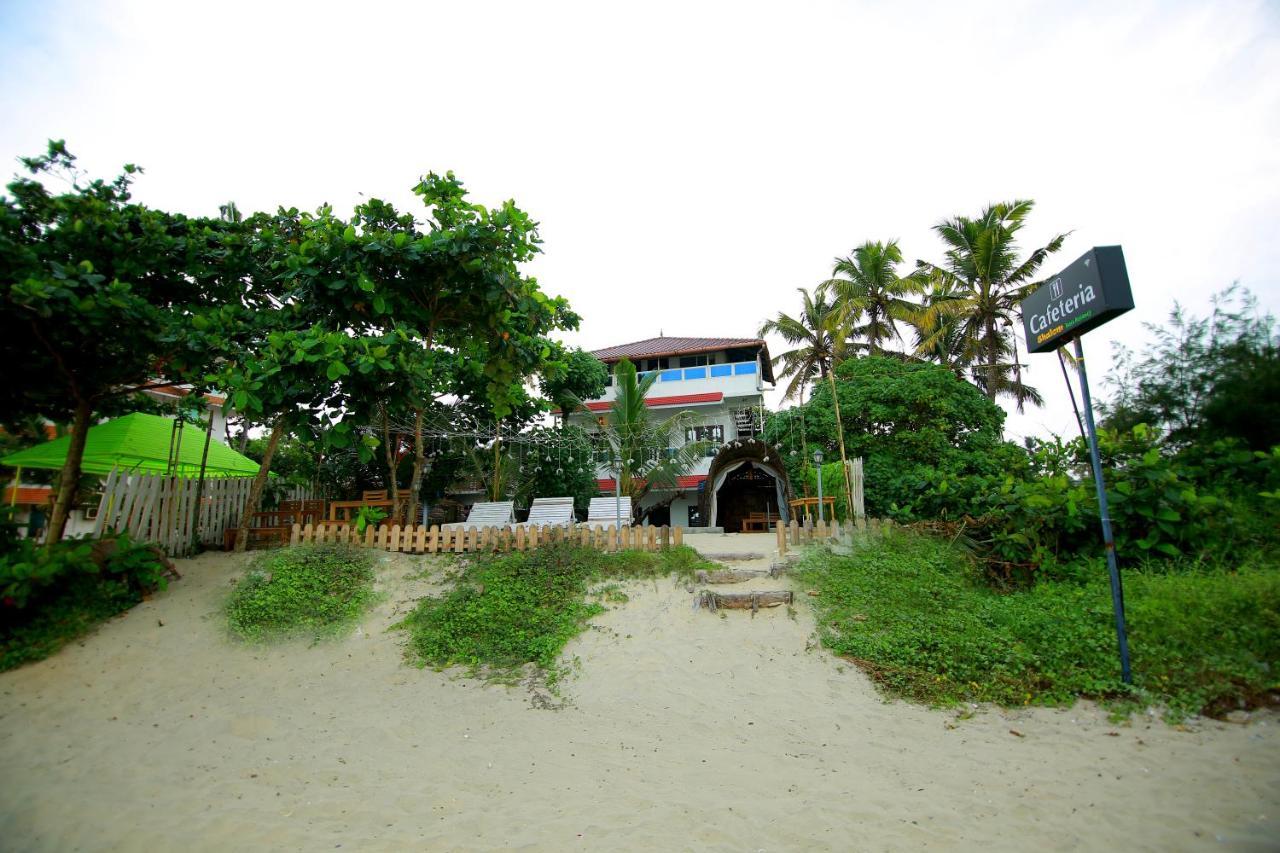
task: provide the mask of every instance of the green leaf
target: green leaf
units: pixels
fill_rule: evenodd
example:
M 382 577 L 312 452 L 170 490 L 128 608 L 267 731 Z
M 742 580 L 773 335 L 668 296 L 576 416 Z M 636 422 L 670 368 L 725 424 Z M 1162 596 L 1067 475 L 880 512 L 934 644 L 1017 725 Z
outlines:
M 332 381 L 335 381 L 343 376 L 347 375 L 351 372 L 344 363 L 340 361 L 331 361 L 328 366 L 326 373 L 327 378 Z

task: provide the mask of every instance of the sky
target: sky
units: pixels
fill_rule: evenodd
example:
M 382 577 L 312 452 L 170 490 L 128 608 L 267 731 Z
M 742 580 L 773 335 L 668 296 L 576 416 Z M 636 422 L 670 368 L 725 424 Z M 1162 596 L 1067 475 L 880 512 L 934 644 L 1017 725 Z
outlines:
M 1004 199 L 1036 200 L 1022 243 L 1027 250 L 1071 231 L 1044 273 L 1060 270 L 1093 245 L 1123 245 L 1137 308 L 1084 337 L 1095 394 L 1104 393 L 1113 340 L 1139 348 L 1176 301 L 1203 313 L 1213 293 L 1238 280 L 1271 312 L 1280 305 L 1280 4 L 1257 2 L 1026 2 L 550 3 L 0 2 L 0 164 L 43 151 L 47 138 L 63 138 L 90 175 L 112 176 L 127 162 L 144 166 L 135 197 L 150 205 L 210 215 L 229 199 L 244 211 L 332 203 L 340 214 L 370 195 L 413 209 L 412 187 L 424 172 L 454 170 L 478 201 L 494 206 L 511 197 L 541 223 L 544 254 L 528 266 L 546 292 L 567 297 L 584 322 L 566 341 L 590 349 L 656 336 L 753 336 L 767 317 L 800 310 L 797 290 L 829 278 L 833 261 L 867 240 L 898 239 L 908 261 L 943 258 L 933 225 Z M 1009 437 L 1073 432 L 1075 422 L 1055 357 L 1025 357 L 1047 405 L 1007 421 Z

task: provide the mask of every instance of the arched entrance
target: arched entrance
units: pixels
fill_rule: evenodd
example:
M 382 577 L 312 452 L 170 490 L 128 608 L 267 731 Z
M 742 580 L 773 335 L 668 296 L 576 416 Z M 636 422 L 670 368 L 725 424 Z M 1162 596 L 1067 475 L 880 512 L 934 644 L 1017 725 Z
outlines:
M 791 496 L 790 486 L 776 450 L 758 439 L 744 439 L 728 443 L 712 462 L 700 501 L 701 514 L 708 525 L 722 527 L 727 533 L 742 530 L 742 521 L 753 513 L 766 513 L 785 522 L 789 520 L 789 509 L 787 502 Z

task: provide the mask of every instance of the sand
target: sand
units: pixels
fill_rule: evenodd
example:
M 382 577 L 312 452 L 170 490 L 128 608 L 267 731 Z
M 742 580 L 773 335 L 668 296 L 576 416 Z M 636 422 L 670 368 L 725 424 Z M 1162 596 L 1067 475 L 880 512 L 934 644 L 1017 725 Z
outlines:
M 246 647 L 227 639 L 218 609 L 245 559 L 214 553 L 180 563 L 185 579 L 47 661 L 0 675 L 0 848 L 7 850 L 653 850 L 842 850 L 960 849 L 1137 850 L 1272 849 L 1280 846 L 1280 719 L 1260 712 L 1246 726 L 1199 719 L 1180 729 L 1147 717 L 1116 726 L 1097 708 L 980 710 L 972 717 L 882 699 L 864 675 L 814 646 L 812 617 L 802 590 L 794 610 L 693 612 L 690 592 L 671 580 L 626 584 L 629 602 L 611 607 L 566 653 L 577 669 L 563 688 L 564 708 L 547 711 L 536 689 L 488 685 L 403 664 L 401 633 L 386 630 L 433 582 L 406 578 L 428 565 L 426 558 L 380 554 L 379 585 L 388 595 L 351 638 L 317 645 Z M 709 551 L 772 550 L 768 535 L 690 537 L 691 544 Z M 787 581 L 756 580 L 746 587 L 775 587 Z

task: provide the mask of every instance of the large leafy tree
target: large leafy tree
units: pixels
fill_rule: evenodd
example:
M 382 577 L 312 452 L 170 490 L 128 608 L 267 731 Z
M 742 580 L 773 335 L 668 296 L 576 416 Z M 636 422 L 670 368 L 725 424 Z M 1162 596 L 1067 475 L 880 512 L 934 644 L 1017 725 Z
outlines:
M 924 288 L 919 278 L 900 276 L 897 269 L 904 259 L 897 241 L 881 242 L 868 241 L 854 250 L 851 255 L 836 260 L 833 270 L 833 277 L 823 284 L 833 295 L 839 322 L 840 338 L 851 343 L 860 342 L 869 355 L 881 354 L 885 344 L 901 337 L 897 324 L 912 319 L 920 306 L 911 299 Z
M 936 350 L 948 338 L 954 340 L 953 362 L 971 364 L 971 376 L 990 400 L 1006 394 L 1014 399 L 1020 411 L 1026 403 L 1042 404 L 1038 391 L 1023 382 L 1017 348 L 1018 305 L 1042 283 L 1035 277 L 1047 257 L 1062 247 L 1066 234 L 1057 235 L 1022 259 L 1017 239 L 1035 203 L 1028 199 L 989 205 L 976 218 L 956 217 L 940 222 L 934 229 L 947 247 L 942 263 L 918 262 L 916 278 L 934 286 L 929 303 L 919 317 L 920 340 L 917 350 L 922 355 Z
M 844 437 L 849 454 L 864 459 L 866 509 L 871 516 L 934 517 L 945 510 L 962 515 L 975 494 L 964 492 L 984 476 L 1016 472 L 1028 465 L 1026 452 L 1001 438 L 1005 413 L 975 387 L 939 365 L 884 356 L 847 359 L 836 368 L 834 386 L 841 406 Z M 804 408 L 808 442 L 832 450 L 839 445 L 831 385 L 821 384 Z M 800 442 L 791 422 L 801 413 L 793 408 L 769 418 L 765 438 L 780 449 L 793 477 L 801 476 Z M 942 498 L 935 496 L 933 487 L 944 479 L 951 485 Z
M 633 363 L 623 358 L 614 368 L 616 395 L 611 405 L 607 424 L 601 431 L 603 451 L 617 479 L 620 493 L 632 497 L 634 519 L 639 522 L 648 514 L 641 506 L 643 499 L 654 490 L 676 490 L 679 478 L 694 468 L 707 449 L 707 443 L 700 441 L 685 441 L 687 431 L 698 424 L 694 412 L 682 411 L 663 419 L 649 419 L 645 400 L 658 376 L 655 371 L 640 378 Z
M 70 425 L 71 440 L 48 530 L 49 542 L 60 540 L 74 498 L 88 430 L 96 417 L 112 412 L 117 401 L 156 382 L 198 380 L 216 354 L 190 335 L 193 319 L 236 297 L 246 261 L 239 223 L 218 218 L 194 219 L 145 207 L 131 201 L 131 184 L 140 170 L 129 164 L 115 180 L 87 179 L 62 141 L 51 142 L 45 155 L 22 159 L 27 175 L 15 177 L 0 200 L 0 349 L 8 365 L 19 365 L 0 386 L 0 421 L 36 415 Z M 43 178 L 63 186 L 52 192 Z
M 545 369 L 539 379 L 539 385 L 541 392 L 554 408 L 565 414 L 561 426 L 568 431 L 568 413 L 581 408 L 584 401 L 596 399 L 602 396 L 608 384 L 609 374 L 605 364 L 594 356 L 580 349 L 561 351 L 560 357 Z

